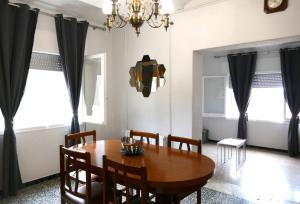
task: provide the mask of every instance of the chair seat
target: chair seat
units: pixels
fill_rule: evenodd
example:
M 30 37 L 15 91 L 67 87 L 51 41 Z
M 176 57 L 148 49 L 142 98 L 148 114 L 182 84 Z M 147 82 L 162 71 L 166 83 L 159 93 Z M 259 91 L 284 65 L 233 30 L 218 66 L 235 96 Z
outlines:
M 92 199 L 92 203 L 102 203 L 103 183 L 97 182 L 92 182 L 91 187 Z M 77 197 L 71 194 L 66 192 L 66 193 L 63 197 L 63 199 L 70 203 L 83 204 L 85 204 L 86 203 L 84 199 Z M 84 185 L 78 188 L 78 193 L 85 194 L 86 194 L 86 186 Z
M 79 171 L 78 173 L 78 177 L 79 183 L 85 184 L 86 182 L 86 172 L 84 171 Z M 103 180 L 101 179 L 100 178 L 100 177 L 94 174 L 91 174 L 91 181 L 97 181 L 101 182 Z M 70 173 L 70 176 L 74 179 L 72 180 L 76 180 L 76 171 L 74 171 Z

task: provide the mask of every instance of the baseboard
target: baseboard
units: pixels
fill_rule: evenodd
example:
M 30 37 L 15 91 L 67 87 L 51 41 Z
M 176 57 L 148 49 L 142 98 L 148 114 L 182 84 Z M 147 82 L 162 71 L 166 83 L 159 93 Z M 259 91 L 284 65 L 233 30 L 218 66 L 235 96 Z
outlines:
M 45 177 L 32 181 L 28 182 L 22 184 L 22 188 L 30 186 L 44 182 L 45 182 L 52 179 L 57 178 L 58 178 L 60 174 L 58 174 L 60 173 L 56 174 Z
M 284 150 L 275 148 L 265 147 L 260 146 L 250 145 L 247 144 L 246 146 L 248 147 L 260 149 L 264 150 L 273 151 L 288 153 L 288 150 Z M 217 140 L 213 140 L 209 139 L 208 141 L 214 143 L 220 142 Z

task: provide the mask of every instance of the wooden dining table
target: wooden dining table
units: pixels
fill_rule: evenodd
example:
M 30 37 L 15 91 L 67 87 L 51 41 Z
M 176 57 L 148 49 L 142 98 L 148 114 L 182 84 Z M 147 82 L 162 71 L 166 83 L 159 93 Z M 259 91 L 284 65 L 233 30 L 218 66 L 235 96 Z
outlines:
M 101 140 L 91 143 L 81 144 L 69 147 L 77 151 L 89 152 L 91 155 L 92 173 L 100 175 L 102 174 L 103 167 L 102 163 L 103 155 L 106 155 L 110 159 L 116 162 L 130 166 L 139 167 L 144 166 L 147 170 L 147 179 L 150 192 L 155 192 L 157 203 L 172 203 L 172 198 L 175 194 L 198 190 L 207 183 L 207 182 L 213 175 L 215 167 L 215 163 L 211 159 L 204 155 L 194 152 L 188 152 L 188 151 L 148 144 L 143 144 L 144 152 L 142 155 L 136 156 L 129 156 L 121 154 L 121 143 L 120 139 L 111 139 L 107 140 Z

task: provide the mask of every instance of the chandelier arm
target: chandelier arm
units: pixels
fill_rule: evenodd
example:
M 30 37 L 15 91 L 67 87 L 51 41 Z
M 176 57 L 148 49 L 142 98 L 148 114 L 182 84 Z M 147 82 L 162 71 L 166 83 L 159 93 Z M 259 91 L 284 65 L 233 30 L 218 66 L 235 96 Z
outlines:
M 153 9 L 152 8 L 151 13 L 148 18 L 147 20 L 146 18 L 147 23 L 152 17 L 154 12 L 153 13 Z
M 125 21 L 123 17 L 119 14 L 119 11 L 117 15 L 118 17 L 122 22 Z
M 122 23 L 121 23 L 119 28 L 122 28 L 126 26 L 128 22 L 129 21 L 122 21 Z M 122 24 L 123 22 L 123 26 Z
M 128 23 L 125 21 L 121 21 L 123 20 L 117 22 L 115 21 L 113 25 L 115 28 L 122 28 Z
M 117 10 L 117 17 L 118 17 L 120 21 L 114 21 L 114 24 L 113 24 L 115 28 L 122 28 L 126 26 L 128 22 L 128 21 L 123 18 L 119 13 Z
M 148 25 L 153 28 L 158 28 L 162 26 L 163 24 L 163 22 L 159 23 L 161 24 L 157 24 L 152 20 L 154 19 L 150 19 L 150 20 L 147 20 Z M 151 20 L 152 22 L 153 24 L 150 23 Z

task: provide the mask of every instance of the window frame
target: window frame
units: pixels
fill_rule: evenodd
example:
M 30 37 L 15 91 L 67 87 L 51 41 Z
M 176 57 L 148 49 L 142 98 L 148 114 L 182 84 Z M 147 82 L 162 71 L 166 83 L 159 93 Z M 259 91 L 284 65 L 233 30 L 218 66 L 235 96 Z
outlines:
M 104 104 L 103 111 L 103 122 L 99 122 L 88 121 L 84 121 L 84 123 L 86 123 L 98 125 L 107 125 L 107 99 L 108 101 L 107 94 L 107 53 L 103 52 L 101 53 L 89 55 L 85 55 L 85 58 L 94 59 L 101 59 L 101 80 L 103 80 L 104 81 L 103 86 L 103 94 L 104 92 L 103 101 L 103 106 Z M 81 98 L 81 99 L 84 103 L 84 95 L 82 91 Z M 85 83 L 84 85 L 85 79 L 83 79 L 83 83 L 82 88 L 84 91 L 84 89 Z M 80 111 L 84 112 L 83 109 L 83 105 L 85 104 L 82 104 L 82 110 Z
M 227 104 L 226 98 L 227 96 L 226 89 L 228 82 L 228 77 L 223 75 L 213 75 L 209 76 L 202 76 L 202 109 L 202 115 L 203 117 L 212 118 L 225 118 L 226 116 L 226 102 Z M 224 80 L 224 113 L 206 113 L 205 110 L 204 98 L 205 96 L 205 79 L 210 79 L 212 78 L 223 78 Z

